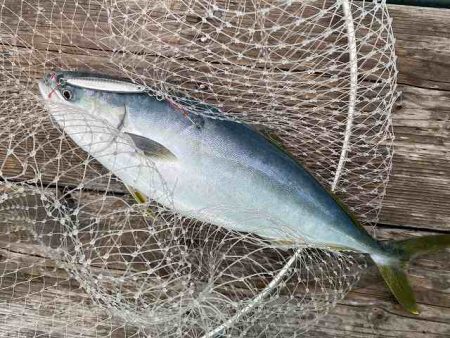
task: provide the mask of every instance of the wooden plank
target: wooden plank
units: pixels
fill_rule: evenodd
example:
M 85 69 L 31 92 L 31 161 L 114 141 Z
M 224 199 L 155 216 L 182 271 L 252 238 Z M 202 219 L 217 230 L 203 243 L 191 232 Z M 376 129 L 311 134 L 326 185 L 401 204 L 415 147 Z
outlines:
M 388 186 L 380 217 L 380 222 L 395 225 L 406 225 L 444 230 L 450 230 L 450 210 L 449 206 L 450 192 L 450 92 L 426 89 L 403 85 L 399 88 L 404 93 L 393 113 L 393 120 L 395 140 L 394 147 L 393 169 Z
M 409 275 L 421 312 L 419 316 L 408 314 L 398 305 L 386 287 L 374 266 L 370 265 L 355 288 L 325 317 L 307 334 L 312 337 L 410 337 L 414 338 L 443 337 L 450 335 L 450 250 L 435 254 L 421 257 L 413 261 L 409 270 Z M 42 258 L 42 249 L 37 245 L 22 245 L 18 244 L 1 250 L 2 261 L 19 262 L 23 269 L 18 273 L 10 276 L 14 285 L 14 295 L 8 304 L 0 303 L 0 322 L 9 318 L 9 324 L 5 328 L 13 329 L 12 324 L 20 313 L 22 326 L 35 316 L 40 316 L 39 331 L 44 332 L 48 329 L 68 324 L 69 333 L 75 334 L 76 330 L 71 324 L 80 321 L 78 329 L 87 337 L 108 333 L 110 322 L 104 312 L 92 306 L 91 314 L 81 313 L 77 303 L 86 302 L 86 306 L 90 309 L 89 298 L 73 280 L 70 284 L 64 271 L 54 268 L 54 262 Z M 378 228 L 377 237 L 385 239 L 396 239 L 427 234 L 419 231 L 397 230 L 386 228 Z M 56 307 L 63 306 L 71 309 L 70 314 L 62 312 L 59 317 L 50 309 L 38 305 L 49 304 Z M 6 279 L 3 280 L 0 297 L 12 297 Z M 130 326 L 116 337 L 124 337 L 126 332 L 134 332 Z M 28 307 L 24 308 L 22 297 L 27 296 Z M 46 275 L 45 280 L 41 277 L 28 278 L 38 272 L 39 276 Z M 60 284 L 54 289 L 52 278 Z M 296 327 L 292 326 L 287 328 L 295 331 Z
M 76 9 L 71 2 L 60 3 L 49 0 L 41 0 L 39 5 L 43 10 L 41 19 L 37 21 L 31 16 L 36 9 L 36 5 L 30 2 L 23 9 L 25 17 L 30 19 L 32 24 L 27 25 L 25 20 L 19 23 L 16 13 L 20 13 L 20 2 L 9 0 L 3 10 L 2 21 L 12 26 L 10 31 L 5 30 L 0 32 L 2 44 L 20 45 L 31 41 L 36 50 L 44 55 L 47 49 L 71 53 L 76 53 L 82 50 L 93 57 L 99 53 L 98 44 L 104 51 L 112 48 L 110 37 L 111 32 L 107 23 L 108 16 L 106 11 L 98 6 L 94 6 L 86 0 L 78 0 L 79 5 Z M 396 5 L 388 5 L 389 12 L 393 20 L 393 32 L 396 39 L 396 52 L 399 58 L 399 83 L 423 87 L 450 90 L 450 32 L 448 28 L 448 23 L 450 19 L 450 10 L 443 9 L 415 7 Z M 55 17 L 56 25 L 52 27 L 46 20 L 51 10 L 57 12 L 76 13 L 70 16 Z M 61 47 L 52 46 L 44 35 L 48 33 L 52 29 L 52 39 L 61 43 Z M 83 28 L 72 30 L 68 24 L 65 32 L 64 21 L 73 21 L 73 26 Z M 20 33 L 19 38 L 10 40 L 10 34 Z M 223 7 L 238 6 L 232 2 L 227 2 Z M 151 33 L 167 36 L 156 29 Z M 186 9 L 181 6 L 178 10 L 183 14 Z M 155 22 L 161 13 L 155 12 Z M 198 18 L 192 17 L 193 22 L 198 22 Z M 200 39 L 198 35 L 190 38 Z M 169 41 L 173 44 L 178 41 Z M 176 7 L 176 1 L 172 5 Z
M 430 7 L 443 8 L 450 8 L 450 3 L 446 0 L 387 0 L 386 2 L 389 4 L 396 4 L 410 6 Z
M 413 288 L 421 313 L 416 316 L 404 312 L 387 289 L 376 268 L 372 265 L 367 271 L 358 284 L 335 309 L 316 326 L 309 334 L 313 337 L 406 337 L 411 338 L 440 337 L 449 337 L 450 331 L 450 249 L 436 254 L 420 257 L 412 262 L 409 269 L 408 276 Z M 431 234 L 427 232 L 400 230 L 388 228 L 377 228 L 377 237 L 385 239 L 396 239 Z
M 408 84 L 414 86 L 444 90 L 450 90 L 450 30 L 448 29 L 450 20 L 450 9 L 429 8 L 392 5 L 388 5 L 389 12 L 393 20 L 393 32 L 396 39 L 396 53 L 398 57 L 399 75 L 399 83 Z

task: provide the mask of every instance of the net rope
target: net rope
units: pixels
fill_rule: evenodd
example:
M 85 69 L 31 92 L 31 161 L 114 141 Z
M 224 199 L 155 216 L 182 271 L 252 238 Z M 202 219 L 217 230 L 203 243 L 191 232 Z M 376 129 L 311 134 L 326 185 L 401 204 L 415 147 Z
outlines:
M 54 70 L 83 70 L 127 79 L 189 114 L 250 124 L 291 154 L 342 200 L 365 226 L 376 225 L 392 163 L 392 141 L 391 110 L 396 98 L 396 60 L 391 22 L 384 1 L 268 0 L 158 0 L 0 0 L 0 274 L 0 325 L 7 336 L 60 337 L 256 337 L 295 336 L 313 327 L 348 293 L 366 267 L 366 258 L 359 254 L 305 245 L 298 248 L 283 248 L 253 234 L 226 229 L 175 212 L 168 203 L 165 207 L 153 200 L 138 204 L 120 178 L 126 175 L 145 177 L 150 190 L 163 179 L 151 160 L 139 156 L 135 162 L 108 168 L 103 159 L 135 153 L 135 146 L 113 126 L 86 112 L 53 107 L 53 114 L 43 101 L 36 82 Z M 243 206 L 224 206 L 244 218 L 267 219 L 263 212 Z M 88 126 L 76 137 L 68 129 Z M 102 147 L 112 139 L 117 140 L 115 148 Z M 274 218 L 273 227 L 289 232 Z M 170 201 L 171 186 L 161 193 Z

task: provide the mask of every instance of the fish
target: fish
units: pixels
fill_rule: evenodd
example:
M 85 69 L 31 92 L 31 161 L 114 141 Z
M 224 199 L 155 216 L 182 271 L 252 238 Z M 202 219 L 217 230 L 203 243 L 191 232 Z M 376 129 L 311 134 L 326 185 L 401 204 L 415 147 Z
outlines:
M 282 148 L 250 125 L 225 118 L 211 118 L 212 113 L 217 114 L 218 108 L 202 102 L 190 101 L 190 105 L 180 105 L 177 100 L 160 97 L 150 88 L 119 78 L 87 72 L 61 70 L 47 74 L 39 83 L 40 94 L 51 116 L 72 140 L 134 190 L 179 213 L 226 229 L 254 234 L 282 247 L 288 246 L 293 248 L 305 245 L 332 250 L 345 250 L 368 254 L 378 268 L 388 287 L 399 303 L 408 311 L 414 314 L 419 313 L 412 288 L 407 278 L 406 269 L 409 261 L 419 255 L 450 247 L 450 235 L 427 236 L 395 241 L 380 241 L 373 238 L 343 204 L 304 167 Z

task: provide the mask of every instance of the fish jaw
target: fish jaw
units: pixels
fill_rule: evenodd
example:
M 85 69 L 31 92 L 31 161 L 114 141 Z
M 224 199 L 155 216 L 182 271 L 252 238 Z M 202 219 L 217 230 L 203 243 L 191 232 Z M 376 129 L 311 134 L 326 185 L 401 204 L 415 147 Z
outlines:
M 50 92 L 49 87 L 45 84 L 43 80 L 40 80 L 38 83 L 39 90 L 42 97 L 43 99 L 48 98 L 48 96 Z
M 40 93 L 44 101 L 49 102 L 47 101 L 57 102 L 61 102 L 63 101 L 61 97 L 60 98 L 60 93 L 56 90 L 50 86 L 48 81 L 43 79 L 38 82 L 38 85 Z
M 58 89 L 60 86 L 60 77 L 58 77 L 58 73 L 54 72 L 50 72 L 43 77 L 38 83 L 38 86 L 43 99 L 47 101 L 60 102 L 65 101 Z

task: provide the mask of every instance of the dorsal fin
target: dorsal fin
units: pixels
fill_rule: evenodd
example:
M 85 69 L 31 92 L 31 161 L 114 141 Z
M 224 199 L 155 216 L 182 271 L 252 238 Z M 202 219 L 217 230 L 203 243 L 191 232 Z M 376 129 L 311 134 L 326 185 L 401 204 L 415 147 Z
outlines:
M 258 130 L 258 132 L 264 136 L 266 140 L 267 140 L 282 151 L 291 157 L 293 157 L 291 155 L 286 149 L 281 138 L 274 132 L 268 129 L 267 129 Z
M 134 143 L 136 147 L 144 152 L 144 154 L 150 157 L 155 157 L 161 159 L 171 160 L 175 160 L 176 156 L 168 149 L 159 143 L 155 141 L 145 137 L 131 133 L 125 132 L 129 136 L 130 136 Z

